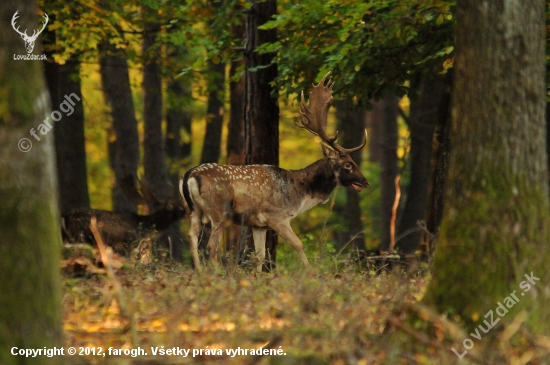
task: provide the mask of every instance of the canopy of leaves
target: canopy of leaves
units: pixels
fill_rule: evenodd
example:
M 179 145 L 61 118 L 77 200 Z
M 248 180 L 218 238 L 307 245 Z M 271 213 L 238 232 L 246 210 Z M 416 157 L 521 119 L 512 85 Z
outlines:
M 319 78 L 330 69 L 338 80 L 336 92 L 342 98 L 357 97 L 359 102 L 367 104 L 370 99 L 381 95 L 386 88 L 400 96 L 406 93 L 405 82 L 418 73 L 444 72 L 452 64 L 451 57 L 453 40 L 452 35 L 454 22 L 452 14 L 453 1 L 435 0 L 373 1 L 350 0 L 321 2 L 313 0 L 306 0 L 296 4 L 285 3 L 285 10 L 273 20 L 264 25 L 263 29 L 278 28 L 279 41 L 263 46 L 259 52 L 275 52 L 279 70 L 278 87 L 293 94 L 307 88 L 311 79 Z

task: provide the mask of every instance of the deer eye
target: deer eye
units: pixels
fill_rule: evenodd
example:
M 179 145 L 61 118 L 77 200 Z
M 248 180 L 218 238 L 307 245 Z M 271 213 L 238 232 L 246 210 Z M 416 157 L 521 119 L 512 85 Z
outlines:
M 348 163 L 345 163 L 344 168 L 349 169 L 350 169 L 352 168 L 352 164 L 350 162 L 346 162 Z

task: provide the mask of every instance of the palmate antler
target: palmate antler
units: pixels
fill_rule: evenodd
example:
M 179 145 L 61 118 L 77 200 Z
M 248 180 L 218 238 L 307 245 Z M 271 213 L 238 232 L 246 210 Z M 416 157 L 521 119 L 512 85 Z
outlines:
M 365 146 L 367 139 L 367 131 L 365 128 L 365 140 L 360 146 L 350 149 L 346 149 L 340 146 L 336 143 L 338 136 L 338 131 L 334 137 L 329 137 L 326 133 L 328 115 L 328 111 L 334 99 L 332 95 L 332 91 L 334 84 L 330 79 L 325 86 L 325 81 L 331 72 L 329 71 L 321 80 L 318 85 L 314 85 L 309 98 L 309 107 L 306 103 L 303 90 L 301 96 L 301 103 L 300 107 L 301 119 L 301 124 L 295 123 L 298 127 L 303 128 L 318 136 L 330 147 L 341 154 L 349 154 L 359 150 Z

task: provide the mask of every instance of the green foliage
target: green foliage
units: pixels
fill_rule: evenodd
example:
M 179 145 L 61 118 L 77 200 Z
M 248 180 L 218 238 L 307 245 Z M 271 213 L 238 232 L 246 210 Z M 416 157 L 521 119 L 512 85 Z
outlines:
M 360 103 L 367 104 L 372 97 L 381 96 L 386 89 L 400 96 L 408 92 L 405 83 L 413 74 L 439 72 L 444 71 L 443 62 L 450 58 L 453 50 L 452 35 L 454 22 L 452 14 L 453 1 L 424 0 L 390 1 L 364 1 L 354 0 L 321 2 L 313 0 L 306 0 L 297 4 L 284 2 L 285 10 L 273 20 L 264 25 L 263 29 L 277 28 L 280 41 L 262 46 L 259 52 L 275 52 L 279 70 L 278 87 L 285 92 L 295 94 L 308 87 L 311 80 L 318 79 L 329 70 L 333 72 L 332 76 L 339 78 L 334 92 L 341 98 L 357 98 Z

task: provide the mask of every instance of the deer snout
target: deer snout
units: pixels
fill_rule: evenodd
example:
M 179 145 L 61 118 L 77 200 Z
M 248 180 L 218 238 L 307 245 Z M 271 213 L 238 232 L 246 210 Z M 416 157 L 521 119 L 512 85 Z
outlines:
M 351 185 L 352 188 L 357 191 L 360 192 L 364 189 L 362 188 L 366 188 L 369 186 L 369 182 L 365 179 L 364 179 L 360 182 L 353 182 Z

